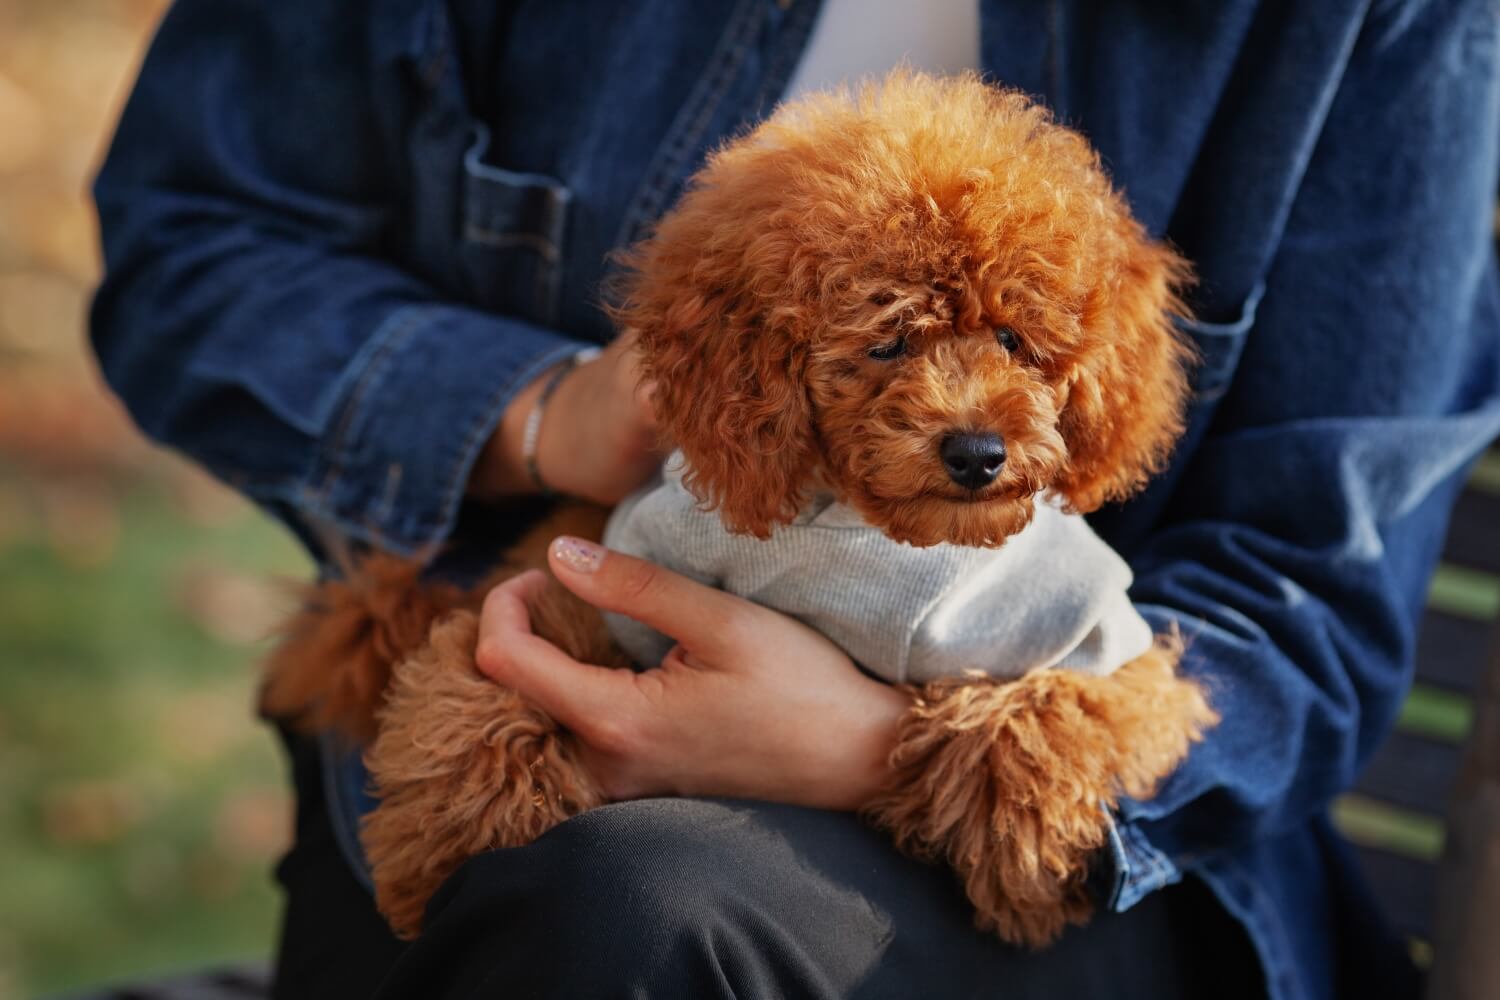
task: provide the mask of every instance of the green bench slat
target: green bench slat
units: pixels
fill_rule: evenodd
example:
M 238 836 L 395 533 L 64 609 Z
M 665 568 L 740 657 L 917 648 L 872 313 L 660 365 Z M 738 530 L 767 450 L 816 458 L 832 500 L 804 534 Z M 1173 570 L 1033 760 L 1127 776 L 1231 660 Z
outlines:
M 1416 654 L 1416 688 L 1404 707 L 1398 731 L 1380 748 L 1356 784 L 1354 794 L 1339 801 L 1333 813 L 1340 828 L 1353 843 L 1369 886 L 1394 927 L 1412 940 L 1431 940 L 1442 826 L 1464 754 L 1463 741 L 1472 709 L 1469 699 L 1479 685 L 1492 652 L 1500 606 L 1500 449 L 1484 455 L 1454 510 L 1444 548 L 1443 563 L 1433 584 L 1419 633 Z
M 1481 456 L 1472 471 L 1467 485 L 1470 490 L 1500 496 L 1500 446 L 1490 448 Z
M 1396 731 L 1454 744 L 1462 743 L 1469 737 L 1473 723 L 1474 702 L 1470 697 L 1423 685 L 1415 685 L 1403 705 L 1396 726 Z
M 1455 616 L 1490 623 L 1500 616 L 1500 576 L 1445 561 L 1438 565 L 1432 578 L 1427 595 L 1427 607 Z

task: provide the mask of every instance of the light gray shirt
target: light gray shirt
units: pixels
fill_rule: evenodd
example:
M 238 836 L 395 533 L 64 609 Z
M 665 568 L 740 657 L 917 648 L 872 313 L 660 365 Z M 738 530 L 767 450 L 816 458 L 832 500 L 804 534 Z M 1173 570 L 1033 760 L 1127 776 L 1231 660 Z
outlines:
M 864 522 L 852 508 L 823 498 L 766 540 L 726 532 L 716 512 L 706 511 L 682 483 L 682 459 L 674 454 L 659 481 L 628 498 L 612 514 L 603 541 L 612 548 L 652 561 L 696 580 L 796 617 L 832 640 L 872 674 L 892 682 L 921 682 L 973 672 L 1010 679 L 1035 669 L 1061 667 L 1103 676 L 1145 652 L 1153 642 L 1151 630 L 1125 594 L 1133 578 L 1127 565 L 1078 517 L 1039 498 L 1033 522 L 998 549 L 940 545 L 920 549 L 893 540 Z M 673 641 L 626 617 L 605 615 L 614 638 L 635 662 L 654 667 L 671 648 Z
M 795 70 L 785 89 L 782 100 L 791 100 L 809 93 L 881 78 L 900 64 L 941 77 L 981 69 L 979 0 L 923 0 L 919 4 L 904 0 L 822 0 L 813 30 Z

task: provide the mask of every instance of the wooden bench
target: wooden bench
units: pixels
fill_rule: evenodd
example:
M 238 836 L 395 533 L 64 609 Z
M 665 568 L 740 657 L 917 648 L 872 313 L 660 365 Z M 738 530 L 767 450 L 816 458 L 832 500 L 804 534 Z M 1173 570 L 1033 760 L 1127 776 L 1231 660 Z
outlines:
M 1491 657 L 1500 650 L 1500 452 L 1494 448 L 1481 459 L 1455 509 L 1438 573 L 1434 577 L 1419 637 L 1415 685 L 1392 735 L 1377 753 L 1351 792 L 1335 803 L 1334 819 L 1345 836 L 1357 845 L 1365 871 L 1390 920 L 1408 939 L 1419 964 L 1430 964 L 1438 864 L 1443 848 L 1445 818 L 1472 724 L 1474 695 Z
M 1392 922 L 1407 937 L 1418 964 L 1430 964 L 1438 862 L 1443 848 L 1444 818 L 1472 721 L 1473 698 L 1489 656 L 1500 650 L 1500 478 L 1499 448 L 1482 458 L 1455 510 L 1440 567 L 1432 583 L 1417 650 L 1416 684 L 1393 733 L 1351 791 L 1335 803 L 1334 818 L 1341 831 L 1356 845 L 1376 895 Z M 259 1000 L 269 994 L 269 971 L 263 966 L 245 966 L 80 995 L 72 1000 Z

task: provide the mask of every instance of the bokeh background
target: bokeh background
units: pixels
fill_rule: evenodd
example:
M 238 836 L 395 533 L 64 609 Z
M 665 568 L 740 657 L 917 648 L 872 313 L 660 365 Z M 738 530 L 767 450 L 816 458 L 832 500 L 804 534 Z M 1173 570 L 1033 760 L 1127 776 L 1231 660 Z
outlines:
M 84 315 L 100 267 L 88 185 L 165 0 L 0 0 L 0 998 L 37 996 L 108 978 L 268 954 L 276 931 L 276 897 L 270 870 L 290 836 L 290 807 L 277 747 L 253 713 L 256 668 L 268 635 L 289 601 L 278 581 L 305 575 L 307 563 L 287 533 L 181 459 L 145 444 L 102 386 L 87 346 Z
M 268 955 L 275 939 L 277 900 L 270 870 L 290 837 L 290 802 L 275 741 L 253 712 L 257 667 L 269 636 L 291 602 L 287 581 L 306 577 L 309 563 L 285 531 L 182 459 L 145 443 L 101 384 L 86 342 L 85 311 L 100 268 L 88 185 L 165 0 L 0 0 L 0 1000 L 46 995 L 104 981 Z M 1352 795 L 1336 804 L 1335 819 L 1352 840 L 1429 863 L 1443 850 L 1443 824 Z M 1432 605 L 1441 615 L 1487 627 L 1500 613 L 1500 579 L 1445 564 L 1432 584 Z M 1418 685 L 1402 716 L 1401 729 L 1457 745 L 1471 728 L 1469 699 Z M 1491 453 L 1475 471 L 1474 489 L 1500 498 L 1500 453 Z M 1424 940 L 1413 941 L 1419 958 L 1431 955 Z

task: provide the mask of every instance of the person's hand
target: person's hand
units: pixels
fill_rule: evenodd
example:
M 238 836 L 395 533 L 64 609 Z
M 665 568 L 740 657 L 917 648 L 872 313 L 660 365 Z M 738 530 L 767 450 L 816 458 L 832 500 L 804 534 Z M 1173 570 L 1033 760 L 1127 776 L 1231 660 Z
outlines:
M 614 504 L 650 479 L 664 457 L 659 449 L 650 384 L 641 382 L 635 338 L 627 335 L 617 338 L 596 358 L 565 374 L 543 410 L 537 446 L 537 466 L 544 483 L 556 492 L 604 504 Z M 536 492 L 536 486 L 522 456 L 525 421 L 553 372 L 548 370 L 523 389 L 506 408 L 499 425 L 484 448 L 469 481 L 469 495 L 482 499 Z
M 482 672 L 526 696 L 579 736 L 591 771 L 612 799 L 661 795 L 703 795 L 754 798 L 834 809 L 858 809 L 881 788 L 899 720 L 911 701 L 902 691 L 864 676 L 835 644 L 800 622 L 740 598 L 704 586 L 655 565 L 566 536 L 553 542 L 548 559 L 558 580 L 588 603 L 635 618 L 679 641 L 659 667 L 641 673 L 580 663 L 532 632 L 526 603 L 548 583 L 538 569 L 510 579 L 487 595 L 475 658 Z

